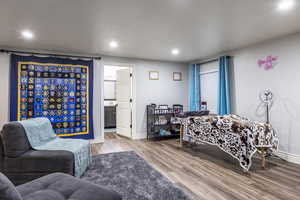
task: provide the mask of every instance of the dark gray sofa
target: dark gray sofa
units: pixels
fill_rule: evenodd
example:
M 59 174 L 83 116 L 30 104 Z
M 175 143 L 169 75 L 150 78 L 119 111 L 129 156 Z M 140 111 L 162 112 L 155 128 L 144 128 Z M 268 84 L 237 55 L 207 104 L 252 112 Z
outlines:
M 11 122 L 4 125 L 0 135 L 0 172 L 4 173 L 12 182 L 16 185 L 22 184 L 51 173 L 58 172 L 66 173 L 74 176 L 74 157 L 72 153 L 67 151 L 48 151 L 44 150 L 40 151 L 33 150 L 30 145 L 23 127 L 20 123 L 16 122 Z
M 13 184 L 2 174 L 0 172 L 0 199 L 3 200 L 122 200 L 121 196 L 115 192 L 100 187 L 94 184 L 78 179 L 66 174 L 58 173 L 54 173 L 35 180 L 31 182 L 21 185 L 15 188 Z

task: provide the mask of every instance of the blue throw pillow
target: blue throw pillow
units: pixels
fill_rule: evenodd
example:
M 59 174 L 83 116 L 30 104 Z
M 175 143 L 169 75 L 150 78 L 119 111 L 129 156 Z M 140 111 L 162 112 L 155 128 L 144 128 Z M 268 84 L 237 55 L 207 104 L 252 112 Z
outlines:
M 1 173 L 0 174 L 0 199 L 3 200 L 22 200 L 22 198 L 19 193 L 16 189 L 15 187 L 6 176 Z

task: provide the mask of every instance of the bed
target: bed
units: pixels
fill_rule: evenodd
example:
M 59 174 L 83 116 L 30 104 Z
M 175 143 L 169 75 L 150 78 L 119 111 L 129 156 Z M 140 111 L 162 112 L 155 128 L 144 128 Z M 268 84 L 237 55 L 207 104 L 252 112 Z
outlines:
M 238 160 L 244 171 L 248 171 L 250 169 L 252 162 L 252 156 L 257 152 L 262 156 L 262 165 L 265 169 L 265 159 L 268 151 L 276 151 L 278 147 L 278 138 L 275 131 L 270 124 L 252 121 L 246 118 L 235 115 L 206 115 L 204 116 L 194 116 L 183 118 L 181 120 L 181 125 L 180 144 L 182 145 L 183 141 L 191 142 L 201 144 L 205 143 L 218 146 L 222 150 Z

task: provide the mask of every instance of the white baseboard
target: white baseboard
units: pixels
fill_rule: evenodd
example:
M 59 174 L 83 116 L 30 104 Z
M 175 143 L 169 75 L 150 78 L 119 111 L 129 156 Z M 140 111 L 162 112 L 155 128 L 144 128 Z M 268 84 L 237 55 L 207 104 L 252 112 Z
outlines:
M 300 164 L 300 155 L 293 154 L 281 151 L 277 151 L 275 154 L 279 157 L 289 162 L 297 164 Z

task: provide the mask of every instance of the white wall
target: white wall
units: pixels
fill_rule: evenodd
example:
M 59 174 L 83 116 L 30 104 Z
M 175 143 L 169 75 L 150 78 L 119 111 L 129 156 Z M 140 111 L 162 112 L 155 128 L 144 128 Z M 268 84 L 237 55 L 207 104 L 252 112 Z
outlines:
M 179 63 L 165 62 L 145 60 L 124 58 L 105 56 L 103 56 L 102 59 L 103 64 L 116 64 L 120 63 L 127 64 L 132 64 L 135 66 L 136 88 L 136 135 L 135 139 L 146 138 L 146 105 L 151 103 L 160 104 L 167 104 L 171 106 L 174 104 L 183 104 L 186 110 L 188 106 L 188 65 Z M 149 80 L 149 71 L 159 71 L 159 80 Z M 182 81 L 173 81 L 173 72 L 182 72 Z
M 234 96 L 234 112 L 240 115 L 249 117 L 256 120 L 265 121 L 264 109 L 260 106 L 260 102 L 258 96 L 261 90 L 268 88 L 272 90 L 275 96 L 275 100 L 274 105 L 271 110 L 271 122 L 278 134 L 280 140 L 279 150 L 294 155 L 292 154 L 300 155 L 300 34 L 296 34 L 291 36 L 257 45 L 228 53 L 233 56 L 233 66 L 234 82 L 233 86 Z M 258 67 L 257 60 L 270 55 L 279 57 L 279 62 L 273 70 L 266 71 Z

